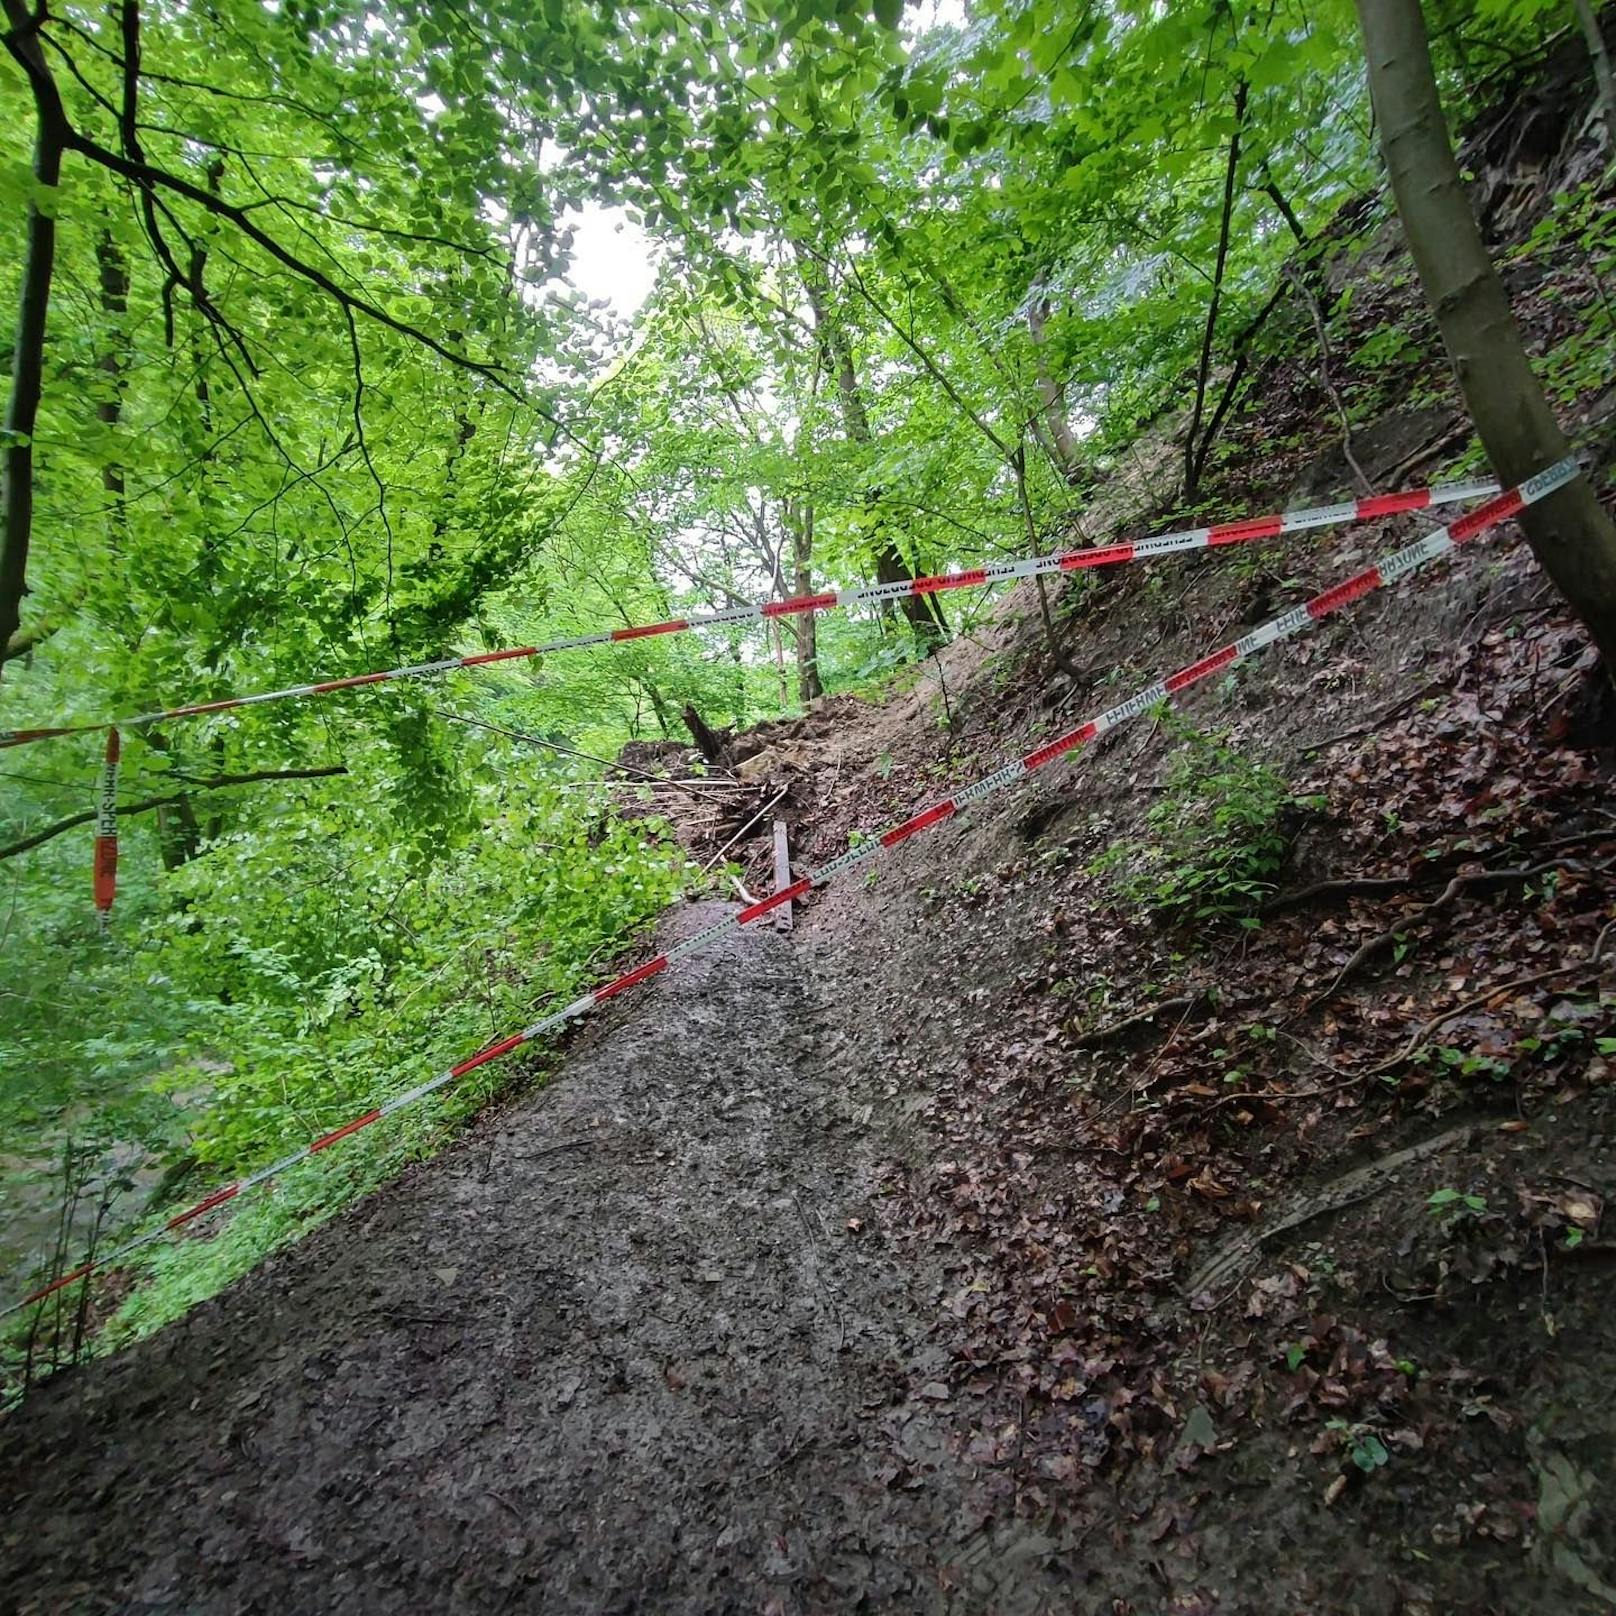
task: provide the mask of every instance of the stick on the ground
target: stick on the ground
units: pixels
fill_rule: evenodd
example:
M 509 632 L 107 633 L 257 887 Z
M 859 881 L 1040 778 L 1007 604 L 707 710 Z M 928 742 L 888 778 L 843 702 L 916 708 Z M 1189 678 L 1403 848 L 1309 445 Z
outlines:
M 781 788 L 776 795 L 752 816 L 741 828 L 702 868 L 704 873 L 711 870 L 738 843 L 783 799 L 789 788 Z

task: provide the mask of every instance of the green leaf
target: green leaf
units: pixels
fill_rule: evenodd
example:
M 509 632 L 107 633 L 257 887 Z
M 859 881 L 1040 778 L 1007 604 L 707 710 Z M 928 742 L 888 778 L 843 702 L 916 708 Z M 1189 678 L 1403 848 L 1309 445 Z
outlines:
M 1367 1474 L 1389 1462 L 1389 1452 L 1380 1438 L 1372 1433 L 1366 1433 L 1354 1443 L 1351 1454 L 1354 1464 Z

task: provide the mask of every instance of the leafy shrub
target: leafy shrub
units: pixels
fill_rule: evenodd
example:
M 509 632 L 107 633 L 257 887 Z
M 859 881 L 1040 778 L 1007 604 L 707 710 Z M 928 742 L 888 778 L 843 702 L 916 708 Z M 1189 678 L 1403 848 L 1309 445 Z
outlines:
M 26 1284 L 54 1237 L 60 1267 L 77 1262 L 95 1225 L 103 1246 L 155 1223 L 208 1190 L 291 1152 L 315 1135 L 412 1086 L 589 986 L 682 889 L 688 866 L 657 820 L 623 820 L 605 794 L 550 763 L 472 741 L 445 757 L 463 812 L 403 790 L 391 753 L 352 736 L 348 777 L 256 799 L 183 867 L 159 874 L 154 828 L 134 825 L 125 833 L 126 882 L 111 943 L 99 937 L 80 881 L 41 892 L 40 926 L 16 926 L 0 952 L 20 990 L 0 996 L 0 1052 L 17 1078 L 0 1095 L 8 1201 L 18 1214 L 0 1236 L 6 1301 Z M 209 1238 L 156 1243 L 126 1267 L 119 1310 L 90 1344 L 99 1351 L 160 1326 L 445 1141 L 491 1094 L 532 1072 L 537 1051 L 490 1065 L 331 1153 L 306 1161 L 209 1228 Z M 28 1314 L 0 1339 L 0 1404 L 20 1377 Z M 50 1209 L 64 1197 L 63 1155 L 73 1158 L 77 1216 L 57 1235 Z
M 1227 732 L 1206 733 L 1163 711 L 1162 723 L 1184 743 L 1171 763 L 1163 797 L 1146 818 L 1152 836 L 1146 841 L 1118 843 L 1093 863 L 1093 872 L 1111 874 L 1118 897 L 1171 920 L 1233 918 L 1254 927 L 1253 913 L 1271 891 L 1288 856 L 1297 812 L 1322 808 L 1322 798 L 1297 796 L 1279 772 L 1246 756 L 1229 743 Z

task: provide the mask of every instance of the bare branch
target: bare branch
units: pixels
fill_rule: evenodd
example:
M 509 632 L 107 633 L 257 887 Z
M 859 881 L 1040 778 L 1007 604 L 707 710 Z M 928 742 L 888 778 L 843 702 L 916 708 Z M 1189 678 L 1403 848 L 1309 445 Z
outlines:
M 454 365 L 479 376 L 517 402 L 530 407 L 560 433 L 584 449 L 589 448 L 568 425 L 532 400 L 506 377 L 504 366 L 457 352 L 426 331 L 343 287 L 328 274 L 297 256 L 259 226 L 246 208 L 213 194 L 183 177 L 144 161 L 121 155 L 69 126 L 65 141 L 67 148 L 138 185 L 163 188 L 228 221 L 275 260 L 328 295 L 344 308 L 415 342 Z

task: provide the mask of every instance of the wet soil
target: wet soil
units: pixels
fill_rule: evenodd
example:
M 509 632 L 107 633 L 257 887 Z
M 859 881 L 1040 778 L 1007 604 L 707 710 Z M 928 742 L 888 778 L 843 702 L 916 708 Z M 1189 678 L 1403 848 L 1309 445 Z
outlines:
M 631 1611 L 1040 1610 L 1049 1543 L 1025 1525 L 989 1535 L 932 1402 L 907 1392 L 927 1371 L 912 1265 L 898 1266 L 875 1232 L 868 1203 L 879 1145 L 873 1102 L 817 1057 L 825 1014 L 803 969 L 810 952 L 779 933 L 752 930 L 688 960 L 582 1037 L 556 1083 L 474 1128 L 465 1139 L 145 1344 L 51 1381 L 0 1427 L 0 1610 L 20 1612 Z M 675 916 L 675 937 L 722 912 L 709 903 Z

